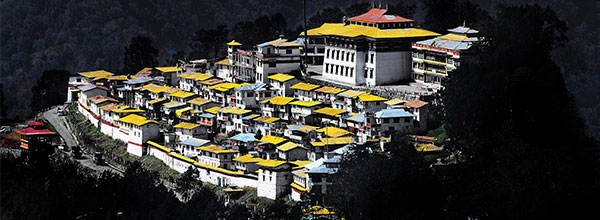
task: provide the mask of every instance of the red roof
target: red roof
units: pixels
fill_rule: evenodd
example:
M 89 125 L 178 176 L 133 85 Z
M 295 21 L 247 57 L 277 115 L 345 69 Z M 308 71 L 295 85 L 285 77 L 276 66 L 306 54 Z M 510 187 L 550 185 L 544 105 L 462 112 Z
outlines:
M 417 108 L 419 108 L 429 103 L 427 102 L 425 102 L 417 99 L 412 101 L 411 101 L 404 104 L 404 107 Z
M 36 122 L 32 122 L 27 125 L 31 126 L 43 126 L 44 124 L 40 122 L 34 121 Z
M 17 132 L 20 134 L 25 135 L 31 135 L 48 134 L 55 134 L 55 133 L 49 130 L 43 129 L 38 130 L 31 128 L 27 128 L 25 129 Z
M 413 22 L 414 20 L 409 19 L 396 15 L 385 15 L 388 9 L 384 9 L 374 8 L 361 15 L 353 17 L 348 20 L 353 21 L 354 21 L 370 23 L 385 23 L 406 22 Z

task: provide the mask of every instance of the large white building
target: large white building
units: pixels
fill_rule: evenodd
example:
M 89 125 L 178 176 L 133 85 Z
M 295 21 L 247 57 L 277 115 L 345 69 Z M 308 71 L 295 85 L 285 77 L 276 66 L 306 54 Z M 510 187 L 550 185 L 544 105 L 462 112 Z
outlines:
M 386 15 L 387 9 L 374 8 L 364 14 L 353 17 L 342 23 L 326 23 L 319 27 L 308 31 L 307 35 L 313 37 L 322 35 L 325 39 L 325 47 L 323 71 L 323 78 L 351 85 L 378 85 L 394 83 L 411 78 L 411 42 L 437 36 L 440 34 L 414 27 L 414 21 L 395 15 Z
M 290 42 L 285 39 L 279 39 L 267 42 L 257 45 L 258 50 L 256 52 L 256 82 L 269 83 L 268 79 L 269 75 L 276 73 L 288 73 L 296 70 L 300 70 L 301 64 L 301 54 L 300 49 L 302 45 L 294 42 Z

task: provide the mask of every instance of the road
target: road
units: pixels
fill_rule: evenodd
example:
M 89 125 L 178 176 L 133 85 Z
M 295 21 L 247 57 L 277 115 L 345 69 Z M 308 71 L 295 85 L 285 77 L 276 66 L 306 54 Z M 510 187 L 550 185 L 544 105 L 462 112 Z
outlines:
M 59 134 L 63 139 L 65 143 L 68 147 L 68 149 L 72 149 L 73 146 L 78 146 L 78 144 L 74 137 L 73 138 L 72 132 L 65 124 L 65 120 L 64 116 L 59 116 L 57 113 L 57 108 L 59 107 L 54 107 L 47 111 L 42 114 L 44 118 L 48 120 L 55 128 Z M 91 155 L 83 154 L 83 159 L 76 159 L 81 165 L 85 167 L 95 171 L 99 174 L 103 173 L 105 171 L 109 171 L 121 175 L 123 174 L 121 172 L 108 166 L 99 166 L 93 163 Z M 70 153 L 67 155 L 71 156 Z

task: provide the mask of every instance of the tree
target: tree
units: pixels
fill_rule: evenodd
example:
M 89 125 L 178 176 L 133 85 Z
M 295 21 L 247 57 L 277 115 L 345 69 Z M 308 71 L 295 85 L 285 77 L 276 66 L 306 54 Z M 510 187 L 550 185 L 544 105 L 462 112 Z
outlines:
M 183 174 L 180 178 L 176 180 L 176 187 L 175 191 L 181 195 L 184 200 L 185 201 L 189 200 L 196 190 L 198 190 L 202 185 L 201 179 L 200 181 L 199 178 L 199 171 L 192 166 L 190 166 Z
M 229 30 L 227 29 L 225 25 L 220 25 L 215 28 L 206 30 L 203 29 L 195 32 L 190 45 L 191 51 L 189 55 L 192 59 L 207 58 L 216 58 L 221 57 L 225 55 L 225 46 Z
M 158 50 L 152 46 L 152 40 L 148 37 L 141 36 L 137 36 L 132 38 L 129 44 L 125 49 L 124 59 L 123 63 L 124 67 L 121 71 L 125 74 L 135 74 L 140 70 L 146 67 L 153 67 L 158 66 L 158 61 L 157 63 L 156 57 L 158 54 Z
M 68 90 L 64 89 L 68 86 L 68 82 L 70 74 L 67 70 L 47 70 L 42 73 L 41 78 L 37 81 L 36 85 L 31 89 L 33 94 L 37 94 L 32 98 L 32 101 L 30 107 L 33 112 L 36 112 L 46 107 L 61 104 L 65 102 L 67 97 L 66 91 Z
M 385 147 L 390 151 L 378 153 L 371 151 L 368 147 L 358 146 L 353 148 L 353 152 L 343 159 L 338 173 L 334 176 L 333 185 L 330 193 L 325 196 L 325 205 L 332 205 L 339 216 L 349 219 L 433 219 L 442 217 L 445 194 L 442 187 L 434 177 L 428 163 L 423 160 L 423 155 L 418 152 L 400 136 L 393 136 L 395 141 Z
M 325 8 L 313 15 L 308 19 L 308 24 L 309 29 L 311 28 L 315 28 L 320 26 L 324 23 L 340 23 L 343 21 L 343 17 L 346 15 L 344 13 L 340 8 L 336 7 L 328 7 L 326 8 Z

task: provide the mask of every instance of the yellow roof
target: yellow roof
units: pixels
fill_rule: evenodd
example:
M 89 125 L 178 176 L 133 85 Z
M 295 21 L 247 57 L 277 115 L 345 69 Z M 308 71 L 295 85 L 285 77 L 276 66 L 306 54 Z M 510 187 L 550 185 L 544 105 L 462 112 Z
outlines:
M 214 145 L 209 145 L 211 146 L 201 147 L 196 148 L 203 151 L 206 151 L 219 154 L 222 153 L 237 153 L 238 151 L 231 149 L 226 149 L 222 147 Z
M 266 116 L 261 116 L 252 120 L 266 123 L 272 123 L 277 121 L 281 119 L 279 118 L 272 117 Z
M 96 70 L 98 71 L 81 72 L 78 74 L 87 78 L 108 78 L 112 77 L 113 74 L 107 71 L 103 70 Z
M 447 40 L 456 41 L 464 41 L 468 39 L 468 37 L 463 35 L 454 34 L 450 33 L 439 37 L 439 38 Z
M 162 72 L 175 72 L 182 69 L 178 68 L 179 67 L 157 67 L 154 69 L 156 69 Z
M 339 137 L 337 138 L 320 138 L 320 142 L 312 142 L 311 144 L 314 146 L 326 146 L 327 144 L 330 145 L 336 145 L 349 144 L 354 143 L 352 137 Z
M 277 147 L 278 150 L 286 152 L 287 151 L 294 149 L 298 147 L 303 148 L 303 147 L 293 142 L 289 141 Z
M 365 93 L 358 96 L 359 100 L 360 100 L 364 102 L 377 101 L 387 101 L 388 99 L 378 96 L 369 93 Z
M 88 100 L 96 104 L 101 103 L 106 101 L 117 102 L 119 102 L 116 99 L 108 97 L 104 97 L 104 96 L 99 95 L 97 96 L 96 96 L 88 98 Z
M 183 91 L 179 91 L 174 93 L 169 94 L 170 96 L 182 98 L 187 98 L 195 95 L 195 93 Z
M 196 163 L 196 161 L 194 160 L 181 155 L 174 152 L 172 152 L 168 154 L 174 157 L 178 158 L 190 163 Z
M 408 101 L 404 100 L 395 98 L 385 102 L 384 103 L 388 105 L 396 105 L 405 103 Z
M 429 152 L 440 151 L 444 148 L 440 147 L 439 147 L 433 144 L 420 144 L 416 146 L 415 145 L 415 149 L 420 152 Z
M 262 115 L 256 114 L 252 114 L 250 115 L 249 115 L 245 117 L 244 116 L 244 120 L 250 120 L 260 116 Z
M 218 110 L 218 112 L 225 113 L 235 114 L 238 115 L 248 113 L 252 111 L 250 110 L 241 109 L 233 107 L 227 107 L 229 108 L 225 108 Z
M 307 209 L 303 209 L 304 214 L 305 213 L 308 213 L 314 215 L 332 215 L 336 213 L 334 212 L 329 210 L 323 207 L 319 206 L 312 206 L 311 208 Z
M 326 135 L 330 137 L 334 137 L 335 138 L 347 135 L 352 133 L 346 130 L 339 128 L 329 126 L 331 127 L 326 127 L 316 130 L 318 132 L 322 132 Z
M 232 42 L 227 43 L 228 46 L 238 46 L 243 45 L 241 43 L 237 42 L 234 40 L 230 41 Z
M 198 97 L 200 98 L 197 98 L 187 101 L 187 103 L 201 106 L 202 105 L 212 102 L 209 100 L 205 99 Z
M 172 149 L 168 148 L 158 144 L 159 143 L 156 143 L 152 141 L 147 141 L 148 144 L 158 148 L 165 151 L 169 153 L 170 152 L 172 152 Z
M 110 103 L 112 104 L 105 105 L 99 108 L 103 109 L 101 110 L 111 111 L 118 108 L 128 107 L 130 107 L 126 105 L 122 105 L 115 103 Z
M 259 158 L 256 158 L 253 156 L 249 154 L 245 154 L 245 155 L 232 159 L 235 161 L 246 163 L 258 162 L 263 159 Z
M 260 102 L 265 103 L 270 102 L 271 104 L 278 105 L 286 105 L 295 99 L 293 97 L 289 97 L 277 96 L 266 100 L 264 100 Z
M 157 88 L 161 86 L 151 83 L 143 86 L 142 87 L 143 90 L 147 90 Z
M 160 87 L 156 87 L 147 89 L 149 91 L 153 93 L 157 93 L 156 94 L 167 91 L 173 89 L 172 87 L 168 86 L 158 86 Z
M 189 111 L 194 109 L 191 107 L 187 107 L 180 109 L 176 110 L 176 115 L 181 116 L 184 112 Z
M 163 103 L 163 106 L 165 106 L 180 103 L 176 101 L 170 101 L 172 102 Z
M 227 82 L 228 83 L 223 83 L 215 85 L 208 87 L 209 89 L 213 89 L 224 92 L 225 91 L 227 91 L 231 89 L 240 87 L 243 85 L 235 83 Z
M 221 109 L 220 107 L 216 106 L 208 109 L 203 110 L 206 112 L 214 114 L 217 114 L 217 111 Z
M 160 98 L 156 98 L 158 99 L 151 100 L 146 103 L 150 104 L 155 104 L 159 102 L 167 100 L 166 99 L 166 97 L 162 97 Z
M 287 140 L 286 138 L 279 137 L 275 136 L 268 135 L 264 136 L 258 141 L 261 142 L 265 142 L 270 143 L 276 145 L 281 143 Z
M 325 108 L 322 108 L 314 111 L 317 113 L 324 114 L 326 115 L 338 117 L 342 114 L 348 112 L 345 110 L 328 107 L 323 107 Z
M 123 107 L 112 109 L 111 111 L 118 113 L 142 113 L 146 111 L 141 109 L 132 108 L 128 106 L 123 106 Z
M 230 65 L 229 63 L 229 59 L 225 58 L 227 59 L 224 59 L 215 63 L 218 65 Z
M 341 95 L 348 96 L 354 98 L 355 98 L 365 93 L 365 92 L 353 90 L 348 90 L 346 91 L 338 94 Z
M 307 164 L 314 162 L 309 160 L 303 161 L 298 160 L 296 161 L 290 161 L 290 163 L 291 163 L 297 166 L 298 167 L 293 167 L 296 168 L 300 168 Z
M 298 83 L 290 87 L 292 89 L 297 89 L 307 91 L 313 90 L 319 87 L 319 85 L 312 84 L 301 82 Z
M 288 104 L 295 105 L 297 105 L 307 107 L 312 107 L 317 105 L 322 104 L 322 102 L 316 101 L 303 101 L 297 100 L 299 101 L 294 101 Z
M 195 162 L 194 165 L 205 168 L 221 172 L 229 174 L 238 175 L 243 175 L 244 173 L 240 171 L 233 171 L 222 168 L 211 166 L 197 162 Z
M 325 23 L 320 27 L 311 29 L 307 31 L 307 35 L 329 35 L 347 37 L 361 37 L 361 36 L 378 39 L 402 38 L 425 37 L 432 37 L 439 36 L 440 34 L 430 31 L 422 29 L 416 28 L 381 29 L 377 28 L 351 24 L 347 25 L 343 23 Z
M 159 123 L 153 120 L 149 120 L 146 118 L 145 117 L 134 114 L 130 114 L 126 116 L 118 119 L 118 121 L 120 121 L 126 123 L 133 124 L 139 126 L 149 123 L 154 123 L 158 124 Z
M 320 92 L 332 94 L 336 94 L 345 91 L 346 89 L 339 88 L 326 86 L 320 88 L 314 91 L 319 92 Z
M 277 167 L 287 163 L 286 161 L 272 160 L 262 160 L 258 162 L 257 165 L 267 167 Z
M 113 76 L 108 78 L 108 79 L 113 80 L 117 80 L 121 81 L 128 80 L 127 76 L 125 75 L 121 75 L 117 76 Z
M 177 92 L 182 91 L 182 90 L 178 88 L 174 88 L 168 87 L 171 88 L 165 91 L 165 92 L 169 94 Z
M 206 80 L 213 77 L 213 75 L 201 73 L 191 72 L 188 72 L 181 74 L 179 77 L 187 79 L 191 79 L 195 80 L 200 81 Z
M 298 129 L 299 130 L 307 133 L 311 131 L 316 130 L 318 127 L 306 125 Z
M 295 78 L 294 76 L 286 74 L 279 73 L 274 75 L 268 76 L 269 79 L 272 79 L 277 81 L 284 82 Z
M 302 187 L 299 185 L 293 182 L 290 184 L 291 187 L 304 192 L 308 192 L 309 190 L 303 187 Z

